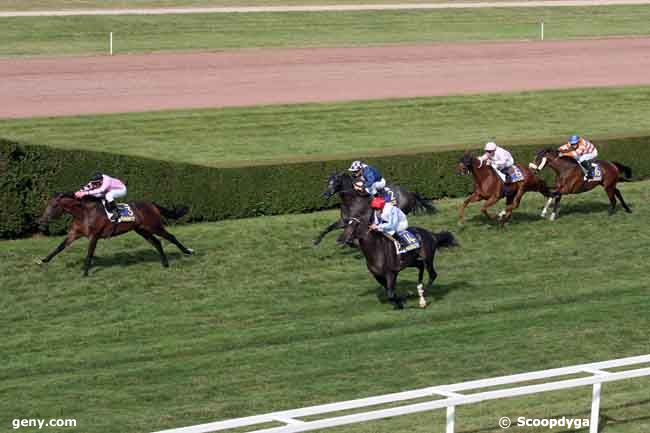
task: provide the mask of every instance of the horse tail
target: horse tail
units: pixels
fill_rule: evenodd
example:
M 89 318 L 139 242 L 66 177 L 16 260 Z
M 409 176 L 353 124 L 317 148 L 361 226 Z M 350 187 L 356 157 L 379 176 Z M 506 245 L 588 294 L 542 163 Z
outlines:
M 620 163 L 615 161 L 611 162 L 617 167 L 619 171 L 623 173 L 624 180 L 625 179 L 630 179 L 632 176 L 632 170 L 631 168 Z
M 434 204 L 432 199 L 425 198 L 416 192 L 413 193 L 415 200 L 415 211 L 422 210 L 426 213 L 435 213 L 437 210 Z
M 190 209 L 186 206 L 173 207 L 172 209 L 166 208 L 154 202 L 153 204 L 160 212 L 165 218 L 176 219 L 180 218 L 186 214 Z
M 459 245 L 456 239 L 452 233 L 448 231 L 440 231 L 442 232 L 433 233 L 434 240 L 436 248 L 448 248 L 455 247 Z

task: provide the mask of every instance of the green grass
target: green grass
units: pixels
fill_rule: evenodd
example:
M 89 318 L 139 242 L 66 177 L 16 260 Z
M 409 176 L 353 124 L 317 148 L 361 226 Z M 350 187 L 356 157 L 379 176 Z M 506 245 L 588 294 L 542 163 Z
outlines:
M 181 161 L 211 166 L 240 164 L 255 161 L 292 160 L 355 157 L 376 153 L 396 154 L 414 151 L 425 151 L 453 147 L 458 143 L 479 145 L 491 137 L 508 144 L 529 144 L 538 140 L 564 141 L 569 134 L 578 133 L 591 137 L 649 135 L 650 131 L 650 87 L 629 87 L 479 95 L 300 105 L 157 112 L 93 116 L 0 120 L 0 136 L 13 139 L 68 149 L 88 149 L 174 161 Z
M 649 181 L 620 186 L 635 213 L 607 216 L 603 190 L 565 198 L 559 220 L 554 223 L 537 218 L 543 198 L 529 195 L 505 232 L 485 223 L 472 206 L 463 232 L 454 227 L 459 201 L 442 200 L 438 215 L 411 217 L 411 223 L 437 230 L 449 228 L 457 235 L 463 247 L 442 253 L 435 259 L 439 276 L 426 311 L 414 307 L 398 313 L 378 301 L 375 284 L 356 252 L 335 247 L 333 234 L 316 250 L 309 243 L 319 229 L 336 217 L 336 211 L 172 227 L 172 231 L 198 254 L 186 258 L 166 244 L 172 267 L 162 270 L 152 247 L 133 234 L 99 243 L 97 265 L 86 280 L 80 277 L 86 241 L 79 241 L 44 269 L 32 263 L 55 246 L 59 239 L 45 238 L 0 242 L 0 314 L 2 366 L 0 372 L 0 423 L 7 432 L 12 418 L 77 418 L 77 431 L 104 433 L 141 432 L 474 379 L 649 353 L 650 300 L 647 281 L 650 208 Z M 458 408 L 458 431 L 498 431 L 499 416 L 562 417 L 588 418 L 591 392 L 588 388 Z M 604 385 L 602 415 L 608 432 L 646 433 L 650 427 L 649 378 Z M 444 411 L 339 428 L 333 432 L 442 432 Z M 413 269 L 400 274 L 399 290 L 414 292 L 416 275 Z
M 0 45 L 0 56 L 95 54 L 108 52 L 108 32 L 114 32 L 114 49 L 116 53 L 146 52 L 172 50 L 224 50 L 245 48 L 351 46 L 398 44 L 428 44 L 433 42 L 538 39 L 541 19 L 545 21 L 545 38 L 550 39 L 647 35 L 650 18 L 650 6 L 587 7 L 463 9 L 427 11 L 403 11 L 225 14 L 211 14 L 136 16 L 34 17 L 0 19 L 4 43 Z
M 0 0 L 0 11 L 37 10 L 90 9 L 127 8 L 158 7 L 208 7 L 231 6 L 276 6 L 313 4 L 317 5 L 330 4 L 371 4 L 394 3 L 394 0 L 329 0 L 325 1 L 321 0 Z M 446 3 L 450 0 L 409 0 L 408 3 Z M 502 2 L 511 0 L 461 0 L 467 2 L 477 3 L 486 2 Z

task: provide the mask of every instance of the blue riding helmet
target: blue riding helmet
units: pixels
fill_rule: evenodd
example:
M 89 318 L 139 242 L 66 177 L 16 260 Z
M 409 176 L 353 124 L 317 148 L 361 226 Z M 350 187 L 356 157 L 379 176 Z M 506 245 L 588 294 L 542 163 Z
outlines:
M 358 160 L 354 161 L 353 161 L 349 169 L 347 170 L 350 171 L 355 172 L 360 170 L 363 169 L 363 162 Z
M 569 139 L 569 143 L 572 145 L 574 145 L 578 144 L 580 140 L 580 136 L 576 135 L 572 135 Z

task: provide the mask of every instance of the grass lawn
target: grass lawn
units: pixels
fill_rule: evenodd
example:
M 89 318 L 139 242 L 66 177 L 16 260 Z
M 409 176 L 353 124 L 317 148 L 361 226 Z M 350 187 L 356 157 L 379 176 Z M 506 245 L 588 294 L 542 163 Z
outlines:
M 301 0 L 0 0 L 0 10 L 14 11 L 23 10 L 49 10 L 82 9 L 134 8 L 153 7 L 208 7 L 231 6 L 250 6 L 254 5 L 265 6 L 304 5 L 310 4 L 319 5 L 326 4 L 330 5 L 337 4 L 371 4 L 394 3 L 394 0 Z M 479 3 L 512 1 L 510 0 L 455 0 L 456 3 L 464 2 Z M 448 3 L 450 0 L 409 0 L 408 3 Z
M 545 21 L 545 39 L 649 35 L 650 6 L 636 6 L 564 7 L 546 8 L 509 8 L 395 11 L 260 13 L 250 14 L 209 14 L 138 16 L 28 17 L 20 18 L 0 18 L 0 25 L 3 30 L 3 42 L 0 46 L 0 56 L 105 54 L 108 49 L 108 33 L 114 32 L 114 49 L 117 54 L 173 50 L 222 50 L 246 48 L 355 46 L 463 41 L 539 39 L 540 21 Z
M 77 431 L 104 433 L 143 432 L 448 383 L 649 353 L 650 300 L 647 280 L 650 209 L 650 182 L 622 184 L 621 190 L 635 212 L 607 217 L 605 195 L 602 190 L 565 198 L 559 220 L 553 223 L 538 218 L 542 196 L 528 196 L 505 232 L 485 223 L 472 206 L 464 231 L 454 226 L 460 200 L 441 200 L 437 215 L 411 217 L 411 224 L 438 230 L 450 228 L 460 240 L 461 248 L 440 253 L 435 261 L 439 277 L 430 295 L 430 307 L 421 311 L 412 300 L 405 311 L 397 312 L 378 300 L 376 285 L 356 252 L 335 246 L 332 233 L 317 250 L 309 243 L 319 229 L 336 217 L 336 211 L 172 227 L 172 231 L 198 255 L 186 258 L 166 243 L 172 267 L 162 270 L 153 248 L 134 234 L 99 243 L 97 263 L 89 278 L 80 278 L 86 241 L 79 241 L 44 269 L 33 263 L 56 245 L 60 239 L 38 238 L 0 242 L 0 326 L 4 331 L 0 345 L 3 361 L 0 370 L 0 421 L 7 432 L 12 418 L 77 418 Z M 592 390 L 588 388 L 461 407 L 456 414 L 458 432 L 496 432 L 499 416 L 588 418 Z M 647 433 L 650 428 L 649 378 L 612 384 L 603 386 L 602 419 L 606 432 Z M 334 432 L 427 432 L 443 430 L 444 410 L 330 430 Z M 400 291 L 415 292 L 416 272 L 411 270 L 401 273 L 398 285 Z
M 366 156 L 370 154 L 395 154 L 458 147 L 459 143 L 480 145 L 492 137 L 507 145 L 530 144 L 537 141 L 563 143 L 568 135 L 576 133 L 591 137 L 649 135 L 650 131 L 650 87 L 631 87 L 496 94 L 318 104 L 138 113 L 92 116 L 0 120 L 0 136 L 13 139 L 68 149 L 89 149 L 173 161 L 180 161 L 211 166 L 247 164 L 251 162 L 337 158 Z

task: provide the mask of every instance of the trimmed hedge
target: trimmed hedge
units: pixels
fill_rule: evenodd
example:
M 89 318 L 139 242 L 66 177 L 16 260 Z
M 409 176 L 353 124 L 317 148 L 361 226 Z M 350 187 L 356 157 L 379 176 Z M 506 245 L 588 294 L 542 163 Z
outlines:
M 183 204 L 190 206 L 189 221 L 207 221 L 275 214 L 306 212 L 322 209 L 336 205 L 335 200 L 326 204 L 321 195 L 325 187 L 325 178 L 334 171 L 346 169 L 350 161 L 327 161 L 229 168 L 215 168 L 89 151 L 70 151 L 35 145 L 22 144 L 0 139 L 0 237 L 16 237 L 36 231 L 37 221 L 44 209 L 48 198 L 56 191 L 72 191 L 84 184 L 92 173 L 99 170 L 118 176 L 126 182 L 129 191 L 127 199 L 154 200 L 164 205 Z M 455 167 L 463 151 L 456 150 L 407 155 L 368 157 L 368 162 L 379 167 L 389 182 L 399 183 L 425 196 L 435 198 L 464 196 L 470 192 L 471 180 L 455 175 Z M 650 137 L 597 141 L 602 158 L 616 160 L 632 167 L 635 179 L 650 177 Z M 512 146 L 514 159 L 527 163 L 532 160 L 536 149 L 554 146 Z M 50 233 L 64 232 L 66 221 L 50 226 Z

